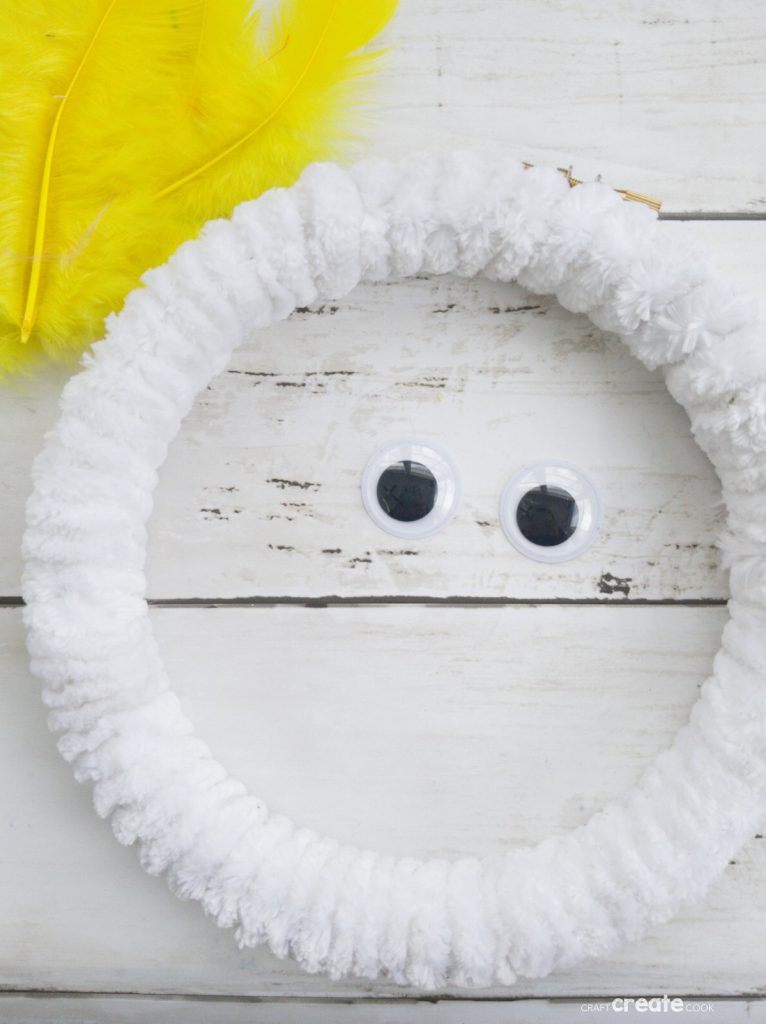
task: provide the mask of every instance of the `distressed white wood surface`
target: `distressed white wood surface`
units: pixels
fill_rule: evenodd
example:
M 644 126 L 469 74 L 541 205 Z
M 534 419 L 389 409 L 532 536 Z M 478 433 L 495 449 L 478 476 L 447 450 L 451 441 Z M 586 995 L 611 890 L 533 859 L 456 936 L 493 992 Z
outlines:
M 442 280 L 360 289 L 347 301 L 306 312 L 247 345 L 198 403 L 173 449 L 159 488 L 149 554 L 150 593 L 157 599 L 443 598 L 448 606 L 154 609 L 162 649 L 184 702 L 219 755 L 278 809 L 339 836 L 401 852 L 487 852 L 570 827 L 631 782 L 684 719 L 717 645 L 727 588 L 710 541 L 719 521 L 716 481 L 658 376 L 642 370 L 618 345 L 547 302 L 498 285 Z M 703 903 L 611 958 L 489 996 L 532 1002 L 305 1004 L 300 1000 L 386 998 L 404 994 L 393 986 L 312 977 L 262 951 L 237 951 L 231 938 L 138 869 L 133 851 L 118 847 L 54 751 L 25 659 L 19 609 L 0 609 L 0 989 L 151 994 L 158 1000 L 0 997 L 0 1020 L 318 1021 L 556 1021 L 584 1017 L 578 1003 L 549 1003 L 546 998 L 674 993 L 744 997 L 715 1006 L 718 1020 L 762 1019 L 763 1003 L 742 1001 L 766 991 L 766 842 L 755 837 Z M 386 39 L 391 45 L 383 108 L 371 149 L 393 155 L 427 147 L 472 146 L 552 166 L 574 162 L 576 173 L 661 196 L 666 210 L 703 219 L 665 223 L 661 230 L 693 237 L 730 274 L 760 292 L 766 251 L 766 140 L 762 81 L 766 26 L 756 0 L 721 3 L 583 0 L 569 5 L 525 0 L 403 0 Z M 496 500 L 509 473 L 541 454 L 578 461 L 597 477 L 608 509 L 603 538 L 584 559 L 547 570 L 514 554 L 499 533 Z M 361 511 L 356 486 L 371 449 L 404 432 L 428 436 L 450 448 L 462 468 L 466 494 L 460 515 L 443 534 L 417 545 L 402 545 L 376 532 Z M 19 594 L 19 547 L 30 461 L 54 415 L 62 373 L 0 390 L 0 598 Z M 609 607 L 453 605 L 459 599 L 605 601 Z M 159 998 L 168 994 L 287 999 L 275 1005 Z
M 493 852 L 570 827 L 629 785 L 684 720 L 716 647 L 725 611 L 721 608 L 513 607 L 502 608 L 154 609 L 153 615 L 162 650 L 185 705 L 225 764 L 279 809 L 340 837 L 422 855 Z M 0 987 L 275 997 L 403 995 L 395 986 L 349 981 L 333 984 L 261 951 L 237 951 L 230 933 L 216 929 L 195 904 L 181 902 L 139 869 L 133 850 L 117 846 L 107 826 L 93 815 L 87 790 L 75 784 L 53 750 L 34 682 L 26 672 L 19 609 L 0 611 L 0 635 L 7 683 L 0 690 L 0 748 L 5 769 L 0 777 L 0 907 Z M 496 997 L 622 995 L 652 991 L 728 995 L 763 991 L 766 938 L 765 840 L 754 837 L 704 902 L 612 957 L 541 981 L 525 981 Z
M 576 599 L 722 599 L 727 592 L 713 542 L 720 524 L 719 491 L 712 469 L 690 436 L 687 417 L 669 396 L 660 374 L 647 371 L 616 341 L 551 302 L 505 285 L 445 278 L 360 288 L 343 302 L 322 305 L 252 339 L 195 405 L 169 455 L 157 493 L 148 558 L 150 594 L 153 598 L 381 596 Z M 498 500 L 508 476 L 523 465 L 545 457 L 569 459 L 590 471 L 601 488 L 606 510 L 603 535 L 584 557 L 563 566 L 547 566 L 522 557 L 507 544 L 498 524 Z M 358 482 L 366 459 L 380 444 L 413 433 L 446 445 L 461 468 L 466 496 L 458 517 L 440 534 L 415 546 L 387 536 L 371 523 L 361 505 Z M 18 594 L 19 547 L 29 466 L 54 413 L 59 374 L 0 395 L 5 416 L 0 512 L 5 525 L 0 553 L 0 593 Z M 667 223 L 661 229 L 670 236 L 685 235 L 714 254 L 724 273 L 757 291 L 766 259 L 766 232 L 762 223 Z
M 212 1019 L 217 1024 L 316 1024 L 568 1024 L 577 1019 L 600 1019 L 608 1013 L 606 1000 L 584 1002 L 580 1000 L 561 1002 L 521 1000 L 516 1002 L 493 1003 L 456 1000 L 424 1003 L 372 1002 L 366 1004 L 330 1002 L 233 1002 L 221 1000 L 183 999 L 150 999 L 138 997 L 74 997 L 0 996 L 0 1020 L 21 1024 L 143 1024 L 210 1024 Z M 766 1019 L 766 1004 L 753 1001 L 695 1000 L 680 1012 L 672 1012 L 673 1021 L 711 1018 L 731 1024 L 762 1024 Z M 645 1021 L 647 1010 L 631 1006 L 618 1014 L 621 1021 Z
M 389 30 L 391 75 L 381 92 L 386 104 L 378 133 L 378 149 L 405 154 L 417 147 L 475 146 L 551 166 L 574 166 L 586 178 L 601 173 L 613 186 L 630 188 L 662 197 L 667 211 L 730 211 L 762 214 L 766 209 L 766 93 L 763 87 L 763 64 L 766 53 L 766 20 L 759 0 L 678 0 L 670 6 L 665 0 L 583 0 L 568 3 L 537 0 L 400 0 L 400 9 Z

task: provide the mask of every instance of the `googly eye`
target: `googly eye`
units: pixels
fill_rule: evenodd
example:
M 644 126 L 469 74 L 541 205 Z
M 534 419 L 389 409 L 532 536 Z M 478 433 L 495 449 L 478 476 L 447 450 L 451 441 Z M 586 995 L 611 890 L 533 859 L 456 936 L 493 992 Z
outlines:
M 434 535 L 455 515 L 460 499 L 461 487 L 457 469 L 449 455 L 440 447 L 430 442 L 412 439 L 403 439 L 383 446 L 369 459 L 362 474 L 361 491 L 364 507 L 375 524 L 388 533 L 401 538 L 420 539 Z
M 563 562 L 583 554 L 597 537 L 602 521 L 602 506 L 597 488 L 588 475 L 576 466 L 563 462 L 549 462 L 524 468 L 510 479 L 501 496 L 500 509 L 501 524 L 507 539 L 520 552 L 530 558 L 547 563 Z

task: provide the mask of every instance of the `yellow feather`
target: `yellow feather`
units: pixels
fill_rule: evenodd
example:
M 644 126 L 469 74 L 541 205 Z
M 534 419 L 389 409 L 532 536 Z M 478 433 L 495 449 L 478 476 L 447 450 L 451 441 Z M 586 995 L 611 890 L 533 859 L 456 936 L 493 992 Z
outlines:
M 375 55 L 357 53 L 391 16 L 396 0 L 286 0 L 265 31 L 248 0 L 35 0 L 25 6 L 14 0 L 0 0 L 0 43 L 4 55 L 0 71 L 0 238 L 0 374 L 26 369 L 42 356 L 62 360 L 78 353 L 102 333 L 105 315 L 119 307 L 145 270 L 164 261 L 182 241 L 196 233 L 208 218 L 229 214 L 235 205 L 275 185 L 290 185 L 308 162 L 330 156 L 349 129 L 349 102 L 360 99 L 359 80 L 374 67 Z

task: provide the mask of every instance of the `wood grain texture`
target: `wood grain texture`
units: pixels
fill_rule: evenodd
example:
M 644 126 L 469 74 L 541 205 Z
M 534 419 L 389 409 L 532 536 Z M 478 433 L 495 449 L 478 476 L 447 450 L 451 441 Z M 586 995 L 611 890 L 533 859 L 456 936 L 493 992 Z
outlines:
M 607 1013 L 606 1000 L 552 1002 L 526 1000 L 498 1003 L 465 1000 L 408 1003 L 393 1001 L 358 1003 L 298 1001 L 258 1002 L 197 999 L 193 998 L 151 998 L 110 996 L 76 997 L 0 995 L 0 1020 L 21 1024 L 144 1024 L 208 1024 L 301 1024 L 309 1020 L 313 1024 L 571 1024 L 572 1020 L 604 1017 Z M 766 1019 L 766 1004 L 753 1001 L 725 1000 L 688 1000 L 688 1010 L 672 1015 L 673 1021 L 706 1019 L 725 1020 L 726 1024 L 762 1024 Z M 618 1014 L 621 1021 L 646 1021 L 646 1010 L 631 1008 Z
M 725 612 L 720 608 L 494 608 L 439 608 L 245 609 L 157 609 L 152 612 L 164 656 L 185 706 L 225 764 L 281 811 L 342 838 L 416 854 L 492 852 L 571 827 L 630 784 L 684 720 L 715 649 Z M 7 681 L 0 691 L 0 749 L 2 753 L 0 843 L 0 988 L 313 997 L 406 994 L 392 985 L 314 978 L 262 951 L 237 951 L 232 938 L 139 869 L 133 850 L 119 847 L 92 811 L 87 790 L 74 784 L 46 732 L 36 685 L 27 674 L 19 610 L 0 610 L 0 642 Z M 486 995 L 521 997 L 663 992 L 736 994 L 762 991 L 766 920 L 764 840 L 755 837 L 704 902 L 605 961 Z
M 763 130 L 766 101 L 763 85 L 763 63 L 766 56 L 766 23 L 758 0 L 679 0 L 671 6 L 659 0 L 590 0 L 574 3 L 508 0 L 403 0 L 388 31 L 390 75 L 379 91 L 385 103 L 374 143 L 379 152 L 409 153 L 415 148 L 476 147 L 551 166 L 574 165 L 579 177 L 591 178 L 600 172 L 609 183 L 658 196 L 668 211 L 732 211 L 757 214 L 766 211 L 766 134 Z
M 253 338 L 197 402 L 163 468 L 152 521 L 148 563 L 150 597 L 161 598 L 464 596 L 478 598 L 612 600 L 724 599 L 727 591 L 713 543 L 721 521 L 715 475 L 690 435 L 686 416 L 668 395 L 660 374 L 647 372 L 619 343 L 551 302 L 504 285 L 444 278 L 359 288 L 344 302 L 323 304 Z M 601 539 L 583 558 L 548 567 L 517 554 L 503 537 L 498 520 L 498 500 L 508 476 L 524 464 L 548 457 L 568 459 L 586 468 L 598 481 L 607 510 Z M 465 496 L 458 518 L 437 536 L 418 544 L 404 543 L 378 530 L 362 510 L 358 486 L 364 462 L 380 444 L 412 433 L 446 445 L 462 470 Z M 30 463 L 52 418 L 60 377 L 54 375 L 0 393 L 4 474 L 0 484 L 0 594 L 18 594 L 20 539 Z M 766 223 L 665 223 L 667 236 L 685 235 L 714 254 L 723 271 L 757 289 L 766 252 Z

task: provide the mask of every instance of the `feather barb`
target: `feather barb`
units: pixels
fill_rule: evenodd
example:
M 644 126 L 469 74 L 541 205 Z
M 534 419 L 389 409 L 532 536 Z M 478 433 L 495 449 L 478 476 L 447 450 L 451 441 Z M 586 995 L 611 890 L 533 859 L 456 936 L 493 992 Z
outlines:
M 338 5 L 338 0 L 334 0 L 323 28 L 309 59 L 287 93 L 280 99 L 266 116 L 249 131 L 206 162 L 156 193 L 155 198 L 160 199 L 170 194 L 206 172 L 250 141 L 274 119 L 297 91 L 308 74 L 325 40 Z M 289 35 L 282 46 L 282 50 L 289 44 Z

